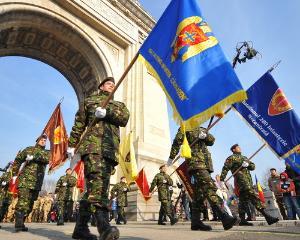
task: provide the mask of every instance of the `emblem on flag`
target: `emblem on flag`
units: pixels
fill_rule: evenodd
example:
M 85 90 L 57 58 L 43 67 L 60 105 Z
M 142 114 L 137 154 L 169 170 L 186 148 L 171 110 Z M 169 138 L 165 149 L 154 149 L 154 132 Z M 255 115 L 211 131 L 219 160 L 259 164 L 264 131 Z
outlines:
M 288 101 L 284 93 L 281 89 L 278 88 L 272 97 L 272 98 L 269 104 L 268 113 L 269 116 L 274 116 L 282 114 L 292 109 L 292 107 L 290 103 Z
M 173 52 L 171 57 L 171 61 L 174 62 L 179 56 L 183 62 L 192 57 L 201 53 L 201 52 L 218 44 L 218 40 L 213 36 L 208 36 L 212 32 L 210 28 L 206 22 L 204 22 L 202 18 L 198 16 L 193 16 L 185 19 L 178 25 L 176 36 L 172 44 Z

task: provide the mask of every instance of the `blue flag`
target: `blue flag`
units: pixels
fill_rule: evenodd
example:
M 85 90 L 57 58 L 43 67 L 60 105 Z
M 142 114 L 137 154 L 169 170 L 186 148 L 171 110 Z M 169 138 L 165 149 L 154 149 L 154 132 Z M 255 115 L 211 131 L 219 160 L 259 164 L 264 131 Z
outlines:
M 172 0 L 160 19 L 140 49 L 140 59 L 146 66 L 151 73 L 158 81 L 165 92 L 173 108 L 175 120 L 178 122 L 185 122 L 187 130 L 197 127 L 212 116 L 223 112 L 226 106 L 236 102 L 241 101 L 247 98 L 244 90 L 231 65 L 224 55 L 217 39 L 213 34 L 211 29 L 203 17 L 196 0 Z
M 300 147 L 296 152 L 290 155 L 286 158 L 285 159 L 286 163 L 291 166 L 291 168 L 299 174 L 300 174 Z
M 269 72 L 267 72 L 247 90 L 248 100 L 233 105 L 234 107 L 250 125 L 266 142 L 273 151 L 280 157 L 284 158 L 297 151 L 300 146 L 300 119 L 295 112 L 285 96 L 284 92 L 279 87 Z

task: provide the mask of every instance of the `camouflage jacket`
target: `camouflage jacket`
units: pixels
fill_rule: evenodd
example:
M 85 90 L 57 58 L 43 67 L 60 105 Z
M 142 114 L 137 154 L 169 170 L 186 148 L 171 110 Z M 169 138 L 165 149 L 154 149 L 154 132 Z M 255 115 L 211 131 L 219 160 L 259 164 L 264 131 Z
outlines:
M 206 131 L 206 129 L 204 128 L 197 128 L 192 131 L 187 131 L 186 133 L 187 139 L 189 143 L 190 144 L 196 140 L 198 139 L 198 141 L 191 147 L 192 157 L 190 158 L 186 158 L 187 163 L 189 172 L 195 170 L 199 169 L 201 170 L 205 169 L 209 171 L 211 173 L 214 171 L 213 168 L 212 160 L 210 152 L 208 150 L 207 146 L 212 146 L 214 143 L 215 139 L 212 135 L 208 133 L 206 138 L 204 139 L 199 139 L 199 135 L 200 131 Z M 182 144 L 184 135 L 182 134 L 180 129 L 179 129 L 173 142 L 169 158 L 174 159 L 178 153 Z
M 11 172 L 5 172 L 1 175 L 0 180 L 0 196 L 1 194 L 0 199 L 1 199 L 8 196 L 9 184 L 9 183 L 11 179 Z
M 17 175 L 23 162 L 25 164 L 23 169 L 18 178 L 18 188 L 25 188 L 40 191 L 42 186 L 45 173 L 46 167 L 49 162 L 49 157 L 50 155 L 48 150 L 45 150 L 45 148 L 37 145 L 38 146 L 34 146 L 28 147 L 18 154 L 16 158 L 12 167 L 12 172 L 13 176 Z M 33 159 L 29 161 L 26 161 L 27 155 L 32 155 Z
M 118 153 L 120 138 L 119 127 L 125 127 L 129 119 L 129 112 L 124 103 L 111 100 L 106 108 L 106 117 L 102 119 L 98 119 L 95 125 L 89 129 L 79 148 L 78 152 L 83 156 L 84 155 L 93 153 L 96 154 L 100 154 L 102 157 L 110 159 L 114 165 L 118 165 Z M 76 113 L 75 122 L 70 135 L 69 142 L 69 147 L 75 147 L 78 143 L 82 134 L 90 123 L 95 119 L 95 109 L 101 105 L 107 98 L 110 93 L 102 91 L 101 90 L 99 94 L 96 92 L 85 99 L 84 106 Z
M 249 162 L 249 166 L 246 168 L 242 168 L 235 176 L 235 182 L 240 192 L 245 191 L 246 191 L 253 188 L 253 184 L 252 179 L 250 172 L 251 171 L 255 169 L 255 165 L 253 162 Z M 242 165 L 243 161 L 247 161 L 249 159 L 239 153 L 234 153 L 233 155 L 229 156 L 226 160 L 224 165 L 222 171 L 220 178 L 221 181 L 224 181 L 226 177 L 229 170 L 233 173 Z
M 119 206 L 126 207 L 128 205 L 127 196 L 127 192 L 131 191 L 130 187 L 125 183 L 121 182 L 114 185 L 114 186 L 111 190 L 111 198 L 117 197 L 117 205 Z
M 73 193 L 73 188 L 76 186 L 77 180 L 74 176 L 66 174 L 66 175 L 60 177 L 56 185 L 55 193 L 57 194 L 57 201 L 72 201 Z
M 161 173 L 156 174 L 151 184 L 150 191 L 151 193 L 154 189 L 156 185 L 158 189 L 158 195 L 159 201 L 166 201 L 166 200 L 170 201 L 171 200 L 171 196 L 172 190 L 169 188 L 173 186 L 173 181 L 169 175 L 165 173 L 159 172 Z M 165 179 L 165 184 L 164 182 Z

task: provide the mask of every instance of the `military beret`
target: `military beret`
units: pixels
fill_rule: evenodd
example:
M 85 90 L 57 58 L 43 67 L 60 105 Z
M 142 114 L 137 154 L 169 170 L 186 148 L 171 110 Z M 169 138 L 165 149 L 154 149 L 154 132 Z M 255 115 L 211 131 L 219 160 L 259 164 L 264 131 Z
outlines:
M 123 176 L 119 179 L 121 180 L 126 178 L 127 177 Z
M 231 146 L 230 150 L 232 151 L 238 146 L 240 145 L 236 144 L 233 144 L 235 145 Z
M 48 139 L 48 136 L 47 135 L 43 133 L 43 134 L 39 136 L 36 140 L 37 143 L 40 139 L 44 138 L 42 139 Z
M 159 169 L 160 170 L 167 165 L 164 164 L 160 166 Z
M 115 81 L 113 77 L 108 77 L 104 79 L 103 79 L 98 86 L 98 89 L 106 82 L 110 81 L 114 83 L 115 83 Z
M 270 168 L 270 171 L 275 170 L 276 172 L 276 169 L 274 168 Z
M 67 168 L 65 172 L 69 171 L 67 170 L 73 170 L 71 168 Z

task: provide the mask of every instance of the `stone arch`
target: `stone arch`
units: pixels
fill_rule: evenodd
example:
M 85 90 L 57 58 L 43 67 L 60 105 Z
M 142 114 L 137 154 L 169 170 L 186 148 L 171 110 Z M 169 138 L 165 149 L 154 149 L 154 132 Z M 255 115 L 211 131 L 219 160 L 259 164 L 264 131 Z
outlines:
M 88 38 L 74 26 L 69 25 L 65 22 L 53 16 L 38 11 L 28 10 L 14 9 L 5 11 L 0 14 L 0 56 L 23 56 L 39 60 L 55 68 L 63 74 L 73 87 L 76 93 L 79 103 L 82 103 L 85 95 L 95 90 L 99 82 L 106 76 L 112 75 L 104 56 L 99 56 L 101 51 L 93 46 Z

